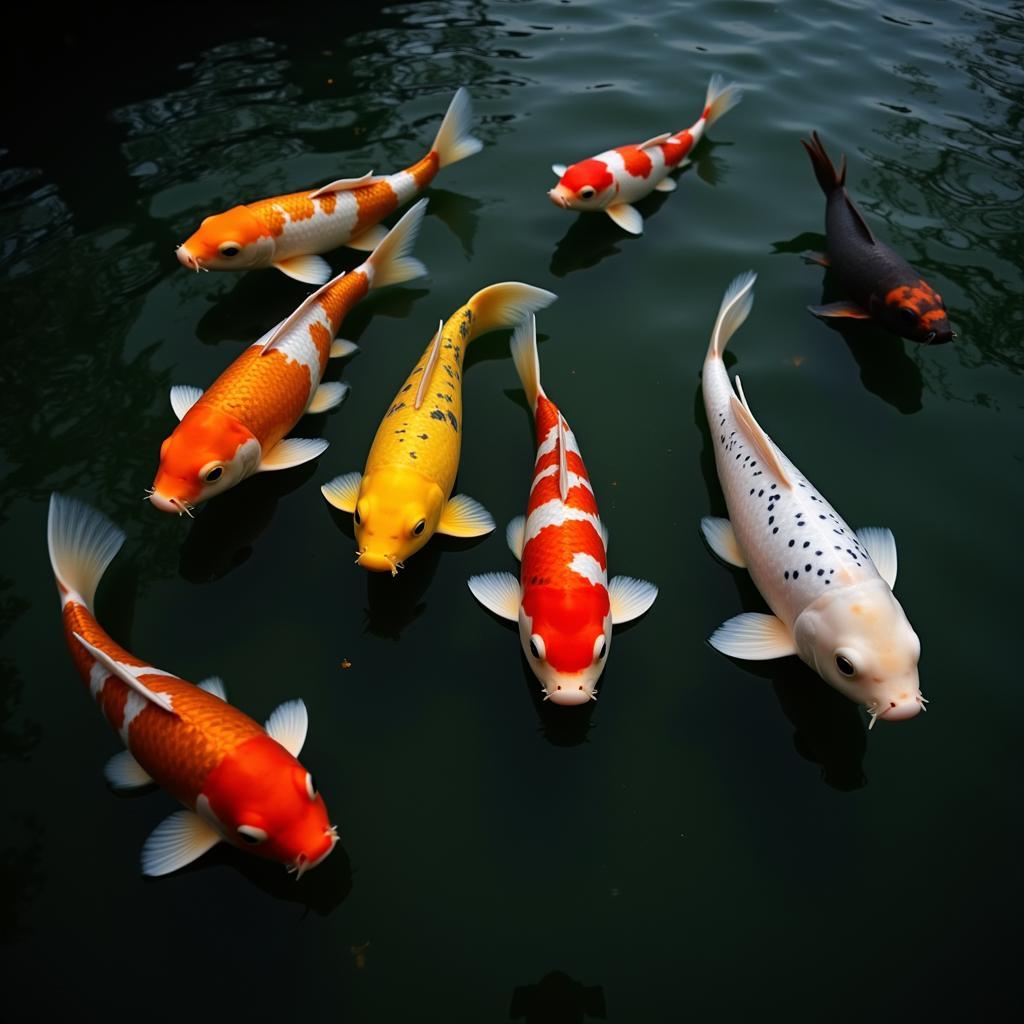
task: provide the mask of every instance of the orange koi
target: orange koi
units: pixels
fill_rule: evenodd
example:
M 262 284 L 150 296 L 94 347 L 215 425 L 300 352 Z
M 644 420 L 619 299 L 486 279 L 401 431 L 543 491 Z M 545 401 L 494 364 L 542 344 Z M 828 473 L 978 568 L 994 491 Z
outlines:
M 329 265 L 318 255 L 343 245 L 369 252 L 379 245 L 386 233 L 379 221 L 423 191 L 435 178 L 440 169 L 477 153 L 483 145 L 468 132 L 472 117 L 469 93 L 461 87 L 453 98 L 429 153 L 415 164 L 395 174 L 375 177 L 371 171 L 357 178 L 340 179 L 318 188 L 259 200 L 204 219 L 196 232 L 177 249 L 178 260 L 191 270 L 246 270 L 273 266 L 292 278 L 308 283 L 323 284 L 331 276 Z
M 77 668 L 110 725 L 116 730 L 127 749 L 107 762 L 104 775 L 115 790 L 129 790 L 156 783 L 188 808 L 169 816 L 148 838 L 142 850 L 142 872 L 147 875 L 164 875 L 188 864 L 222 840 L 263 858 L 280 862 L 299 877 L 322 862 L 334 848 L 338 837 L 312 775 L 296 760 L 306 737 L 308 718 L 304 702 L 295 699 L 276 708 L 264 727 L 227 703 L 222 681 L 213 677 L 197 686 L 146 663 L 117 644 L 99 625 L 92 610 L 96 586 L 124 541 L 124 534 L 98 512 L 81 503 L 53 493 L 49 506 L 48 541 L 50 558 L 61 599 L 65 637 Z
M 350 342 L 334 339 L 347 312 L 373 288 L 406 281 L 427 272 L 422 263 L 409 255 L 419 231 L 427 200 L 421 200 L 409 210 L 364 263 L 351 272 L 342 273 L 308 297 L 289 317 L 245 350 L 206 391 L 181 385 L 171 389 L 171 404 L 181 423 L 160 447 L 160 466 L 148 499 L 160 510 L 189 515 L 194 506 L 232 487 L 253 473 L 294 467 L 319 456 L 329 444 L 322 439 L 283 438 L 303 415 L 328 411 L 343 401 L 349 386 L 339 382 L 320 384 L 330 358 L 349 354 L 357 348 Z
M 519 581 L 510 573 L 491 573 L 470 577 L 469 589 L 484 606 L 501 617 L 518 622 L 523 650 L 548 699 L 558 705 L 577 705 L 596 699 L 596 684 L 604 668 L 611 642 L 613 625 L 628 622 L 647 612 L 658 595 L 657 587 L 648 582 L 622 576 L 607 580 L 607 532 L 601 521 L 593 489 L 575 437 L 564 416 L 541 388 L 534 316 L 516 329 L 511 345 L 514 362 L 535 417 L 537 452 L 527 514 L 511 521 L 505 533 L 510 550 L 522 562 Z

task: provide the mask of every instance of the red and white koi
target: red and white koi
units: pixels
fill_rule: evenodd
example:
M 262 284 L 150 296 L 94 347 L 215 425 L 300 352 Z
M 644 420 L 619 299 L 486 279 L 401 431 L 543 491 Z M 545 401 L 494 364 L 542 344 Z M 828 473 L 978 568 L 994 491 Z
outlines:
M 372 171 L 357 178 L 341 179 L 315 189 L 259 200 L 204 219 L 197 231 L 177 251 L 178 260 L 191 270 L 247 270 L 273 266 L 294 279 L 321 285 L 331 276 L 329 264 L 318 255 L 343 245 L 367 251 L 377 248 L 387 232 L 379 221 L 423 191 L 435 178 L 440 169 L 477 153 L 483 144 L 470 134 L 471 106 L 468 92 L 461 87 L 453 98 L 429 153 L 404 171 L 385 176 L 374 176 Z
M 188 864 L 222 841 L 282 864 L 299 877 L 329 856 L 338 838 L 312 776 L 297 760 L 306 736 L 308 720 L 304 702 L 294 699 L 275 709 L 264 727 L 227 703 L 222 681 L 213 677 L 197 686 L 146 663 L 121 647 L 100 627 L 92 612 L 95 591 L 102 576 L 124 541 L 124 534 L 98 512 L 81 503 L 53 493 L 49 506 L 48 539 L 50 559 L 61 599 L 65 637 L 78 670 L 100 708 L 127 748 L 107 762 L 104 775 L 115 790 L 130 790 L 153 784 L 160 785 L 187 808 L 168 817 L 148 838 L 142 850 L 142 872 L 160 876 Z
M 470 577 L 469 589 L 484 606 L 501 617 L 518 622 L 523 650 L 548 699 L 560 705 L 577 705 L 596 699 L 596 684 L 605 666 L 614 625 L 631 621 L 648 611 L 658 594 L 656 585 L 621 575 L 608 582 L 607 567 L 608 534 L 601 521 L 594 493 L 575 437 L 563 415 L 541 388 L 534 316 L 518 326 L 511 343 L 514 363 L 534 413 L 538 446 L 527 514 L 511 521 L 505 533 L 510 549 L 522 562 L 519 581 L 510 573 L 491 573 Z
M 710 80 L 702 113 L 696 122 L 687 129 L 674 133 L 663 133 L 638 144 L 617 147 L 567 167 L 561 164 L 552 165 L 552 170 L 559 178 L 559 183 L 547 193 L 555 205 L 580 212 L 603 211 L 623 230 L 639 236 L 643 230 L 643 218 L 632 204 L 654 191 L 671 192 L 677 188 L 676 181 L 667 175 L 684 166 L 684 160 L 711 125 L 741 101 L 742 93 L 736 84 L 725 84 L 723 78 L 716 74 Z
M 347 312 L 372 289 L 409 280 L 427 272 L 422 263 L 409 254 L 418 234 L 427 200 L 421 200 L 408 211 L 362 265 L 333 279 L 307 298 L 288 318 L 253 344 L 227 368 L 205 393 L 195 387 L 177 386 L 171 390 L 171 405 L 181 422 L 161 446 L 160 466 L 148 499 L 160 510 L 188 515 L 196 504 L 219 494 L 256 472 L 290 468 L 318 457 L 329 445 L 324 439 L 284 438 L 304 414 L 326 412 L 344 400 L 349 385 L 337 382 L 320 384 L 330 358 L 350 354 L 357 346 L 335 337 Z

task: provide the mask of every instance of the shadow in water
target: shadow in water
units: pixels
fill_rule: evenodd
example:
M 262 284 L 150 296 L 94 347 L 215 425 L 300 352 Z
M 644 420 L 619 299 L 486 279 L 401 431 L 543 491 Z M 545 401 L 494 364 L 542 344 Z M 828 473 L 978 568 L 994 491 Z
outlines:
M 593 700 L 584 705 L 568 707 L 553 704 L 543 697 L 543 688 L 533 672 L 520 646 L 521 664 L 525 681 L 537 714 L 544 739 L 554 746 L 567 747 L 579 745 L 585 742 L 592 725 L 591 718 L 597 702 Z M 516 636 L 515 643 L 519 645 L 518 629 L 514 623 L 505 623 Z
M 443 546 L 441 538 L 435 536 L 406 563 L 406 567 L 393 577 L 386 573 L 367 572 L 367 607 L 365 611 L 365 630 L 378 637 L 399 640 L 402 631 L 425 612 L 427 604 L 423 598 L 437 571 Z
M 273 898 L 285 902 L 299 904 L 321 916 L 326 916 L 334 912 L 348 896 L 352 888 L 352 867 L 348 856 L 340 842 L 324 862 L 298 880 L 280 864 L 254 857 L 225 843 L 221 843 L 198 860 L 167 877 L 173 877 L 225 867 L 235 870 L 254 886 Z M 161 878 L 146 878 L 146 884 L 159 885 L 165 881 Z
M 585 1024 L 585 1020 L 606 1020 L 607 1016 L 604 993 L 602 986 L 586 986 L 574 980 L 565 973 L 556 970 L 548 973 L 536 984 L 517 987 L 513 992 L 508 1014 L 511 1021 L 522 1021 L 526 1024 Z
M 474 253 L 474 244 L 478 223 L 478 213 L 484 203 L 463 194 L 430 187 L 426 194 L 429 199 L 427 214 L 438 217 L 458 240 L 466 257 L 471 258 Z
M 179 569 L 180 575 L 189 582 L 197 584 L 207 583 L 221 578 L 248 560 L 252 553 L 254 543 L 271 522 L 279 499 L 297 489 L 317 471 L 316 461 L 290 470 L 260 474 L 212 500 L 198 510 L 181 550 Z
M 906 415 L 917 413 L 923 408 L 923 382 L 920 367 L 907 353 L 905 340 L 892 334 L 870 321 L 827 319 L 819 322 L 838 333 L 844 340 L 859 368 L 861 382 L 867 390 Z M 773 253 L 807 254 L 813 252 L 824 252 L 826 236 L 810 232 L 805 232 L 789 240 L 773 243 Z M 845 297 L 833 274 L 827 270 L 824 274 L 820 304 L 827 304 Z

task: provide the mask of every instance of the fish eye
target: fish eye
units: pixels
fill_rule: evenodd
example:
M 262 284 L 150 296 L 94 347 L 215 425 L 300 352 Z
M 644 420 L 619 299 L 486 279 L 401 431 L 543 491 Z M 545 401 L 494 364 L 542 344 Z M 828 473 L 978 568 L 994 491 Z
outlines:
M 852 677 L 856 674 L 856 670 L 852 662 L 848 658 L 838 653 L 835 658 L 836 665 L 840 673 L 847 678 Z
M 240 252 L 240 246 L 234 242 L 225 242 L 220 245 L 218 250 L 221 256 L 228 258 L 235 256 Z
M 542 661 L 545 659 L 545 646 L 543 638 L 535 634 L 530 637 L 529 644 L 531 653 L 535 659 Z
M 588 199 L 592 198 L 595 194 L 595 189 L 590 186 L 585 186 L 580 190 L 579 194 L 582 199 Z
M 318 791 L 316 785 L 314 777 L 311 773 L 307 772 L 305 778 L 306 790 L 310 800 L 315 800 Z
M 203 475 L 204 482 L 209 483 L 213 483 L 220 479 L 223 473 L 223 467 L 219 465 L 216 465 L 205 471 Z
M 594 651 L 594 657 L 596 661 L 604 658 L 607 652 L 607 642 L 604 634 L 600 634 L 595 640 Z
M 357 525 L 362 523 L 362 519 L 359 512 L 358 507 L 354 511 L 354 521 Z
M 240 825 L 237 830 L 239 834 L 248 845 L 257 845 L 265 842 L 268 837 L 266 831 L 258 827 L 246 825 Z
M 906 323 L 916 323 L 918 316 L 917 311 L 910 307 L 905 306 L 899 308 L 899 315 Z
M 413 528 L 412 533 L 417 536 L 421 535 L 424 531 L 426 523 L 425 519 L 421 519 Z

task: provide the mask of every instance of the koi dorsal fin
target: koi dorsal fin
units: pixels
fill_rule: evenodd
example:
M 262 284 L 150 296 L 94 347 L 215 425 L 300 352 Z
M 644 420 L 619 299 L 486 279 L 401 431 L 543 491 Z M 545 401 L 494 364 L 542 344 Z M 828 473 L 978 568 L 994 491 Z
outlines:
M 731 408 L 734 415 L 739 422 L 744 432 L 765 464 L 777 477 L 781 486 L 791 490 L 792 484 L 783 468 L 771 441 L 760 426 L 747 406 L 735 394 L 731 396 Z
M 876 245 L 877 241 L 866 221 L 857 206 L 844 190 L 844 199 L 847 207 L 853 216 L 854 221 L 864 237 L 871 245 Z
M 118 661 L 77 633 L 73 633 L 75 638 L 95 660 L 112 675 L 117 677 L 138 694 L 169 713 L 175 714 L 170 694 L 155 691 L 150 689 L 140 681 L 140 676 L 160 676 L 178 680 L 178 678 L 172 674 L 148 665 L 138 666 L 128 665 Z
M 439 320 L 439 324 L 428 359 L 424 367 L 413 407 L 418 410 L 421 406 L 425 398 L 431 377 L 436 367 L 439 358 L 443 329 L 443 320 Z
M 673 133 L 671 132 L 666 132 L 658 135 L 638 144 L 637 148 L 642 150 L 662 144 L 672 137 Z
M 338 192 L 352 190 L 372 184 L 383 179 L 373 176 L 372 170 L 357 178 L 338 179 L 309 193 L 308 198 L 312 199 L 318 198 Z
M 566 501 L 569 490 L 569 478 L 567 462 L 567 450 L 564 420 L 559 411 L 558 418 L 559 479 L 559 489 L 561 500 Z

